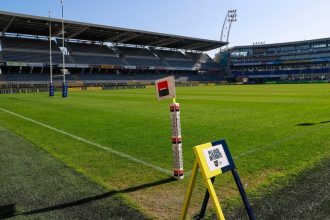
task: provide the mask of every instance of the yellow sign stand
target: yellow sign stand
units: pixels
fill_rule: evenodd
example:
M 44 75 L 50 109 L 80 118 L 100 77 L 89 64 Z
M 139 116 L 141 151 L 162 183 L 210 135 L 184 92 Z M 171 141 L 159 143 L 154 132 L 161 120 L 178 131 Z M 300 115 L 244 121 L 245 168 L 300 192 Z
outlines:
M 212 151 L 212 142 L 201 145 L 195 146 L 193 149 L 196 157 L 196 161 L 194 163 L 192 174 L 191 178 L 190 179 L 189 188 L 187 193 L 185 202 L 183 208 L 181 218 L 181 220 L 184 220 L 186 217 L 193 190 L 198 172 L 199 168 L 200 169 L 208 190 L 215 206 L 216 213 L 219 219 L 224 220 L 224 215 L 222 211 L 221 206 L 216 194 L 215 190 L 211 181 L 211 178 L 218 175 L 222 173 L 221 169 L 210 170 L 208 164 L 208 160 L 206 159 L 204 154 L 205 150 L 211 149 Z
M 196 157 L 193 167 L 192 175 L 190 179 L 189 186 L 186 196 L 181 215 L 181 220 L 184 220 L 186 217 L 190 201 L 192 196 L 193 190 L 198 172 L 200 168 L 203 179 L 206 183 L 207 189 L 203 203 L 202 210 L 199 216 L 201 220 L 204 216 L 209 197 L 210 196 L 213 201 L 218 219 L 223 220 L 225 219 L 221 206 L 216 194 L 213 184 L 215 177 L 220 174 L 229 171 L 231 171 L 235 180 L 250 219 L 254 220 L 255 218 L 251 207 L 250 206 L 242 184 L 236 170 L 235 165 L 232 158 L 225 140 L 220 140 L 193 147 L 193 150 Z

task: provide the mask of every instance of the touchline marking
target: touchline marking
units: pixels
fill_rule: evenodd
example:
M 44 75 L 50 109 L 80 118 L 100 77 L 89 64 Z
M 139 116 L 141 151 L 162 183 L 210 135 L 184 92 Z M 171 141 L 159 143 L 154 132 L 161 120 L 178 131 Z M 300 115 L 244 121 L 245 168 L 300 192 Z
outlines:
M 31 122 L 37 124 L 41 126 L 57 132 L 61 134 L 65 135 L 77 140 L 91 145 L 96 147 L 107 151 L 113 154 L 129 160 L 146 166 L 166 174 L 172 175 L 172 172 L 170 171 L 155 165 L 136 158 L 132 156 L 118 151 L 108 147 L 106 147 L 100 144 L 92 142 L 83 138 L 69 133 L 59 129 L 50 126 L 34 120 L 18 114 L 2 108 L 0 108 L 2 111 L 20 118 Z

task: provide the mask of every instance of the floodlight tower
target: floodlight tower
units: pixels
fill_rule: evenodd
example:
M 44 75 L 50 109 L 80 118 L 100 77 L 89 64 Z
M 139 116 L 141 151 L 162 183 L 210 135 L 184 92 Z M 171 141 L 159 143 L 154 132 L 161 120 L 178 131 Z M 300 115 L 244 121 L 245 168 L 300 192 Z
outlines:
M 224 42 L 228 42 L 229 41 L 229 37 L 232 23 L 237 21 L 237 10 L 235 9 L 233 10 L 228 10 L 228 11 L 224 20 L 221 33 L 220 41 Z M 228 45 L 227 43 L 226 49 L 228 49 Z
M 67 97 L 68 93 L 68 83 L 66 82 L 66 78 L 65 73 L 66 75 L 65 62 L 65 52 L 66 54 L 65 45 L 65 40 L 64 23 L 64 7 L 63 0 L 61 0 L 62 14 L 62 46 L 63 50 L 62 51 L 63 67 L 62 71 L 63 77 L 62 97 Z

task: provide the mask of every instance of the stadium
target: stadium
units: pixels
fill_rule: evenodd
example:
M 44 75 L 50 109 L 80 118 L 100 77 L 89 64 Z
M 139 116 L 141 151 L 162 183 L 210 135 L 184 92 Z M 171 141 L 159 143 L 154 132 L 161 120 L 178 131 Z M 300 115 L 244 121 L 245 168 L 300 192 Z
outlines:
M 242 46 L 231 47 L 227 52 L 230 53 L 231 60 L 230 58 L 231 73 L 234 77 L 243 78 L 252 82 L 278 81 L 321 80 L 328 80 L 330 77 L 330 38 L 326 38 L 320 39 L 292 42 L 272 44 L 266 44 Z
M 149 32 L 70 21 L 65 21 L 64 25 L 65 31 L 65 44 L 62 48 L 62 20 L 54 19 L 50 22 L 49 18 L 4 12 L 0 12 L 2 34 L 1 41 L 1 52 L 0 56 L 2 77 L 1 81 L 10 84 L 20 85 L 20 88 L 25 88 L 24 84 L 34 85 L 40 88 L 49 83 L 50 65 L 51 61 L 54 74 L 60 74 L 63 66 L 62 51 L 65 55 L 64 64 L 70 74 L 68 78 L 70 86 L 95 85 L 109 86 L 113 83 L 121 83 L 125 85 L 132 81 L 148 84 L 153 80 L 169 74 L 177 75 L 177 81 L 221 81 L 221 68 L 205 52 L 228 44 L 224 42 Z M 52 61 L 49 57 L 51 47 Z M 49 35 L 52 36 L 49 42 Z
M 225 38 L 214 40 L 125 28 L 10 12 L 0 11 L 0 171 L 0 218 L 19 219 L 217 219 L 280 219 L 325 219 L 329 218 L 330 117 L 330 38 L 281 43 L 240 46 L 229 46 L 230 23 Z M 221 149 L 208 157 L 218 173 L 208 177 L 197 150 L 205 152 L 211 148 Z M 226 158 L 227 165 L 219 168 L 220 158 Z M 226 23 L 230 12 L 234 12 L 231 22 L 236 18 L 236 10 L 230 10 L 225 19 Z M 213 49 L 218 51 L 214 56 L 208 55 Z M 64 95 L 65 84 L 68 84 L 68 94 Z
M 330 68 L 329 63 L 329 38 L 285 43 L 238 46 L 224 49 L 212 58 L 205 52 L 226 46 L 228 42 L 217 41 L 165 34 L 71 21 L 64 21 L 65 35 L 65 45 L 62 47 L 62 20 L 7 12 L 0 12 L 1 26 L 1 46 L 0 57 L 2 93 L 8 92 L 8 87 L 18 87 L 24 91 L 28 89 L 45 91 L 48 86 L 50 70 L 59 76 L 64 65 L 70 74 L 67 76 L 70 87 L 87 87 L 92 85 L 104 88 L 113 88 L 118 84 L 122 87 L 136 85 L 142 86 L 152 84 L 154 80 L 170 74 L 174 74 L 178 83 L 210 82 L 215 83 L 233 83 L 237 82 L 252 83 L 260 83 L 282 81 L 316 80 L 325 81 L 329 79 Z M 61 79 L 54 78 L 55 82 L 60 87 Z

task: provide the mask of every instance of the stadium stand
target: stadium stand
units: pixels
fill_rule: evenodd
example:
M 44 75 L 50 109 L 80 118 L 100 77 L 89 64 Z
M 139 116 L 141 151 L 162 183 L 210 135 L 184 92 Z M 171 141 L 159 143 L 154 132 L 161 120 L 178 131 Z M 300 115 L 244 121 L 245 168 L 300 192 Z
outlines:
M 186 52 L 185 54 L 186 56 L 191 58 L 196 61 L 202 63 L 212 62 L 213 64 L 213 61 L 207 54 L 203 53 L 196 53 Z
M 198 69 L 202 66 L 200 64 L 185 55 L 179 51 L 163 50 L 154 50 L 154 51 L 157 55 L 159 57 L 165 61 L 169 66 L 179 68 L 185 68 L 193 70 L 194 69 Z
M 164 59 L 172 60 L 172 59 L 176 60 L 174 59 L 182 59 L 187 60 L 188 58 L 183 54 L 179 51 L 162 50 L 155 50 L 155 52 L 158 56 L 163 58 Z
M 67 42 L 66 45 L 72 52 L 71 54 L 83 54 L 81 55 L 89 54 L 108 55 L 116 55 L 108 46 L 104 45 L 88 43 L 81 43 Z
M 54 75 L 61 75 L 63 52 L 65 59 L 65 68 L 69 70 L 70 75 L 65 76 L 70 86 L 79 85 L 86 83 L 90 84 L 97 83 L 129 83 L 146 82 L 151 83 L 158 78 L 174 74 L 178 82 L 188 82 L 218 80 L 222 79 L 220 66 L 216 63 L 204 52 L 218 48 L 227 44 L 225 42 L 158 33 L 114 27 L 70 21 L 65 21 L 65 44 L 62 46 L 61 31 L 61 20 L 53 18 L 51 28 L 53 35 L 49 42 L 49 18 L 0 11 L 0 85 L 13 88 L 13 84 L 31 88 L 30 85 L 45 86 L 49 83 L 50 61 L 50 45 L 51 41 L 52 69 Z M 54 79 L 55 83 L 61 83 L 61 77 Z
M 283 79 L 288 80 L 310 79 L 321 80 L 330 79 L 330 38 L 326 38 L 322 39 L 318 39 L 284 43 L 256 45 L 240 46 L 229 48 L 230 56 L 231 73 L 233 77 L 243 77 L 253 81 L 279 80 Z
M 70 85 L 85 83 L 105 83 L 116 82 L 125 83 L 147 82 L 151 83 L 162 76 L 175 75 L 177 82 L 204 82 L 225 80 L 259 82 L 289 80 L 330 80 L 330 38 L 283 43 L 256 45 L 238 46 L 223 50 L 220 54 L 228 58 L 221 60 L 213 59 L 204 52 L 215 49 L 228 44 L 225 42 L 202 39 L 136 30 L 84 23 L 73 21 L 65 21 L 65 28 L 66 39 L 64 47 L 66 67 L 71 74 L 66 77 Z M 46 84 L 49 80 L 50 65 L 49 58 L 49 27 L 48 18 L 0 11 L 0 85 L 22 84 Z M 61 20 L 53 19 L 52 32 L 55 36 L 51 37 L 53 74 L 61 74 L 63 53 L 62 40 L 59 36 L 61 32 Z M 60 78 L 53 79 L 60 82 Z
M 190 52 L 188 56 L 186 56 L 179 51 L 161 50 L 150 50 L 147 48 L 125 47 L 115 47 L 111 48 L 105 45 L 100 44 L 86 43 L 66 42 L 65 46 L 68 52 L 66 56 L 66 63 L 75 64 L 100 65 L 105 64 L 122 66 L 126 64 L 133 66 L 143 67 L 147 68 L 151 66 L 165 67 L 169 67 L 173 69 L 178 68 L 178 70 L 183 70 L 179 68 L 197 69 L 201 68 L 202 65 L 212 69 L 217 66 L 207 54 L 199 53 L 194 54 Z M 39 64 L 49 63 L 49 41 L 45 40 L 32 39 L 9 37 L 2 37 L 2 49 L 1 53 L 2 61 L 6 62 L 41 63 Z M 62 53 L 55 41 L 52 41 L 52 51 L 53 63 L 58 64 L 62 64 Z
M 41 65 L 44 63 L 49 63 L 49 40 L 30 39 L 26 38 L 8 37 L 1 37 L 1 50 L 0 52 L 2 60 L 0 61 L 11 62 L 20 62 L 25 63 L 29 62 L 36 63 L 41 63 Z M 56 43 L 52 41 L 52 45 L 53 63 L 62 63 L 62 53 Z
M 116 53 L 107 46 L 106 45 L 102 45 L 89 43 L 90 44 L 84 43 L 75 43 L 70 42 L 66 43 L 66 45 L 67 50 L 68 48 L 69 53 L 69 57 L 72 57 L 73 61 L 73 63 L 80 64 L 89 64 L 93 65 L 94 64 L 98 64 L 103 65 L 101 64 L 118 65 L 123 65 L 123 63 L 119 57 L 117 57 Z
M 142 67 L 157 66 L 168 66 L 164 63 L 150 51 L 146 48 L 126 47 L 116 47 L 116 48 L 129 65 L 134 66 Z
M 211 70 L 213 69 L 217 70 L 219 68 L 219 64 L 214 62 L 214 60 L 210 58 L 208 54 L 204 53 L 195 53 L 187 52 L 184 54 L 188 57 L 189 57 L 195 61 L 195 62 L 200 63 L 200 68 L 203 69 L 207 69 Z
M 10 37 L 1 37 L 1 40 L 3 49 L 11 50 L 15 50 L 28 51 L 28 52 L 33 51 L 39 51 L 49 53 L 49 42 L 48 40 L 30 39 L 26 38 Z M 54 42 L 52 42 L 53 52 L 60 52 L 59 48 L 57 46 Z
M 115 47 L 124 55 L 122 56 L 129 57 L 144 57 L 155 58 L 154 56 L 148 49 L 144 48 L 126 47 Z

